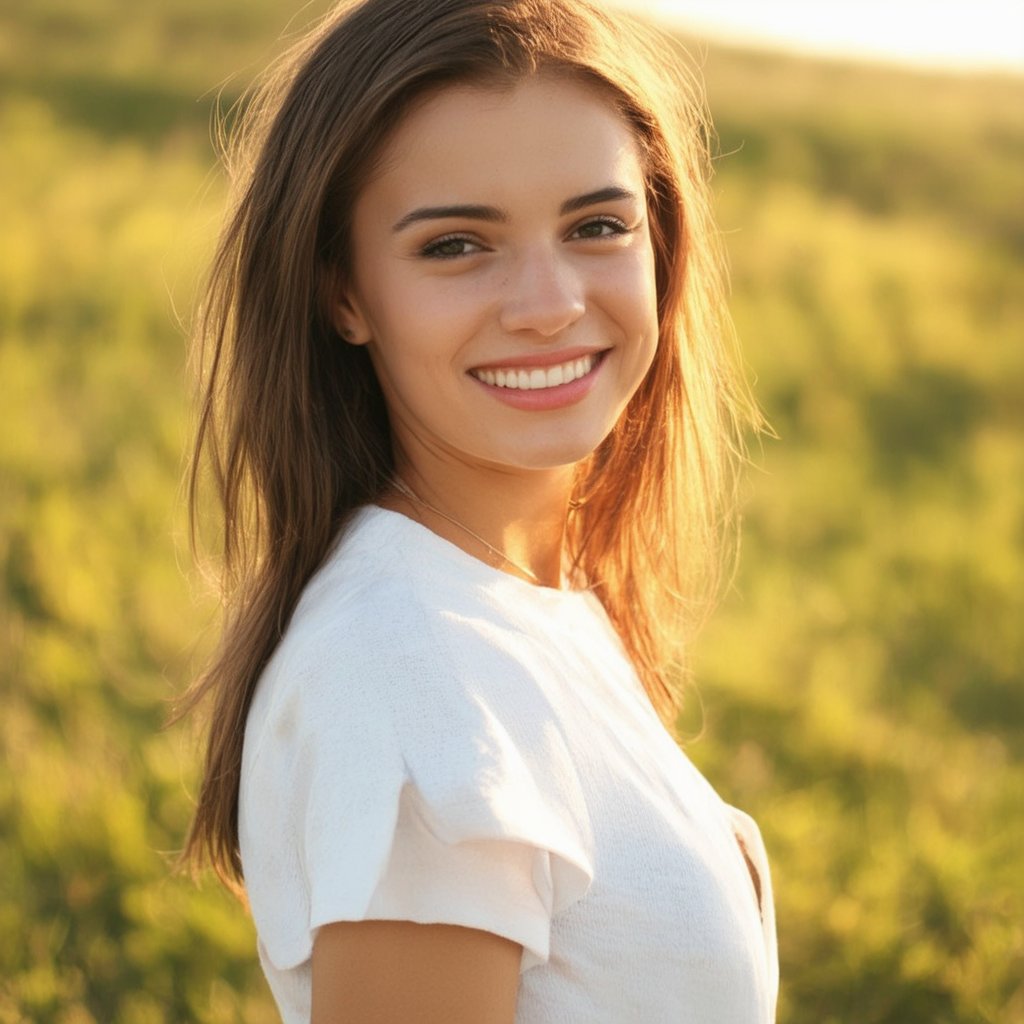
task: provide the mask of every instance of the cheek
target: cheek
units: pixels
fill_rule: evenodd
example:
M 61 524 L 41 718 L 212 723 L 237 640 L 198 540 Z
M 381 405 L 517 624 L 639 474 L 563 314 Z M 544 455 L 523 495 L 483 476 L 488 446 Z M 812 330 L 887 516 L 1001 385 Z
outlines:
M 660 330 L 658 307 L 657 275 L 654 251 L 648 247 L 641 272 L 641 280 L 638 284 L 638 290 L 639 294 L 638 303 L 640 307 L 639 314 L 644 320 L 652 346 L 656 346 Z
M 631 274 L 622 276 L 621 315 L 629 324 L 638 340 L 634 366 L 638 385 L 650 368 L 654 361 L 660 337 L 657 291 L 653 253 L 637 260 Z
M 481 311 L 486 304 L 480 289 L 467 286 L 465 280 L 426 279 L 414 275 L 394 276 L 385 288 L 377 288 L 368 306 L 368 317 L 374 338 L 385 352 L 400 358 L 406 355 L 440 362 L 455 355 L 461 343 L 472 334 L 481 317 Z
M 656 337 L 658 332 L 657 293 L 653 253 L 643 250 L 632 253 L 630 259 L 610 268 L 604 280 L 603 289 L 612 314 L 633 337 L 639 335 L 647 339 L 652 334 Z
M 418 410 L 436 404 L 438 395 L 449 393 L 459 380 L 460 358 L 466 338 L 472 336 L 469 317 L 462 316 L 457 303 L 434 284 L 427 288 L 412 282 L 407 286 L 377 297 L 370 307 L 372 339 L 369 350 L 375 370 L 389 404 Z

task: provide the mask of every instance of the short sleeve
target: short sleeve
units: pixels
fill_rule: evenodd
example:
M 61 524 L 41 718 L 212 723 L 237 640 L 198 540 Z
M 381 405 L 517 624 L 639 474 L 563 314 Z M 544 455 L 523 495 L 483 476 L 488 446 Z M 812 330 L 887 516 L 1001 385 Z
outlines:
M 361 642 L 326 651 L 322 643 L 295 648 L 315 652 L 295 659 L 285 650 L 265 676 L 247 726 L 238 829 L 249 900 L 265 956 L 282 971 L 308 960 L 317 929 L 330 922 L 381 919 L 464 925 L 501 935 L 524 946 L 522 971 L 548 960 L 552 918 L 584 895 L 593 877 L 589 823 L 576 772 L 542 693 L 531 684 L 529 666 L 480 636 L 473 624 L 455 624 L 455 637 L 429 635 L 390 647 Z
M 421 923 L 445 923 L 486 930 L 523 945 L 522 971 L 548 959 L 550 922 L 554 911 L 551 859 L 553 852 L 529 843 L 502 838 L 469 839 L 451 844 L 437 838 L 430 830 L 420 794 L 409 784 L 402 788 L 393 839 L 385 864 L 366 908 L 354 906 L 335 872 L 320 873 L 325 883 L 315 888 L 310 922 L 313 928 L 331 921 L 354 919 L 405 920 Z M 572 889 L 578 879 L 565 879 Z

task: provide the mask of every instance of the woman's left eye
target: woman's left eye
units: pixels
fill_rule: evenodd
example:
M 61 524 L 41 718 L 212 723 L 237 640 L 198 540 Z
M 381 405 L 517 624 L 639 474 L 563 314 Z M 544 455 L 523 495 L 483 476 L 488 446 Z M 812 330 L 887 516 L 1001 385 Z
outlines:
M 608 217 L 600 217 L 586 222 L 575 229 L 569 237 L 587 239 L 607 237 L 615 235 L 625 234 L 628 230 L 627 226 L 621 221 L 616 218 Z

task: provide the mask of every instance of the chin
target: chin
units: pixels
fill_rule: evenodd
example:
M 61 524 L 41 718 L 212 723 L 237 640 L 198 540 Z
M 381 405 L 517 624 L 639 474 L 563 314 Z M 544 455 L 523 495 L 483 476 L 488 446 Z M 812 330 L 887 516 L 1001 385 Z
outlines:
M 501 460 L 507 464 L 516 465 L 525 470 L 548 470 L 559 469 L 575 465 L 591 456 L 609 434 L 612 428 L 607 431 L 585 436 L 561 436 L 552 438 L 545 443 L 538 443 L 527 449 L 522 447 L 516 454 L 509 453 L 509 458 Z

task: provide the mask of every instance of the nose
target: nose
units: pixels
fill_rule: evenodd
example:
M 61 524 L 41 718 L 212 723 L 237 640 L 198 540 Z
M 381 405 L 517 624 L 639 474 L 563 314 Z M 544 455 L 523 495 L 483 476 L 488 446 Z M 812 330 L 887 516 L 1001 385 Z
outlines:
M 539 245 L 520 255 L 505 284 L 500 319 L 502 328 L 508 333 L 531 332 L 550 338 L 562 332 L 583 315 L 585 308 L 583 285 L 576 270 L 548 246 Z

